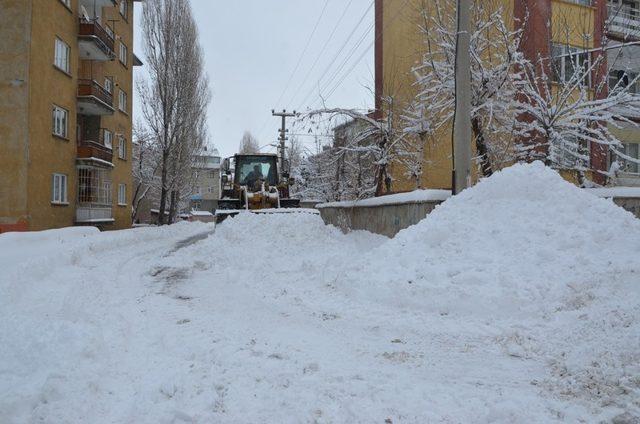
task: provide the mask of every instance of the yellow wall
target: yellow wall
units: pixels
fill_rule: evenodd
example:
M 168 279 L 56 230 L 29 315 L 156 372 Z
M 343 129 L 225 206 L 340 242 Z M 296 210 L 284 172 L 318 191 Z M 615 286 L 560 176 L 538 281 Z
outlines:
M 419 12 L 426 9 L 433 17 L 438 4 L 437 0 L 383 0 L 383 95 L 394 96 L 395 116 L 399 116 L 416 93 L 411 68 L 421 61 L 421 52 L 425 50 L 424 36 L 419 33 L 418 25 L 424 24 Z M 592 48 L 594 44 L 594 36 L 595 8 L 584 6 L 561 0 L 552 0 L 552 42 L 586 48 Z M 427 188 L 451 188 L 451 124 L 437 133 L 425 148 L 425 166 L 421 186 Z M 514 8 L 514 0 L 476 0 L 481 2 L 487 12 L 491 12 L 502 8 L 505 22 L 510 29 L 514 28 L 513 12 Z M 403 167 L 397 163 L 392 163 L 391 170 L 394 180 L 392 190 L 397 191 L 411 190 L 417 187 L 415 181 L 405 174 Z M 440 4 L 455 8 L 455 2 L 451 0 L 440 0 Z
M 78 59 L 77 36 L 77 16 L 59 1 L 43 0 L 34 0 L 32 14 L 31 49 L 29 107 L 29 141 L 30 149 L 28 197 L 28 206 L 30 218 L 30 230 L 38 230 L 70 226 L 74 224 L 76 187 L 75 183 L 76 133 L 76 96 Z M 51 204 L 52 173 L 67 174 L 68 205 L 60 206 Z M 66 140 L 57 137 L 52 134 L 52 108 L 54 104 L 69 110 L 68 136 Z M 55 36 L 59 38 L 71 47 L 70 62 L 70 76 L 54 67 L 54 48 Z
M 0 0 L 0 64 L 0 173 L 2 180 L 0 184 L 0 225 L 20 225 L 25 229 L 28 222 L 27 199 L 27 191 L 28 175 L 27 171 L 28 153 L 28 101 L 29 79 L 29 49 L 31 34 L 31 0 Z
M 551 36 L 554 43 L 584 48 L 593 48 L 594 42 L 595 8 L 564 1 L 562 0 L 552 0 L 552 15 Z
M 102 15 L 103 24 L 116 18 L 115 31 L 128 48 L 128 62 L 126 67 L 117 60 L 106 62 L 84 62 L 79 60 L 78 35 L 79 0 L 71 0 L 70 10 L 59 0 L 0 0 L 0 178 L 0 225 L 26 222 L 30 231 L 74 225 L 77 190 L 76 154 L 77 150 L 77 81 L 79 76 L 92 78 L 102 84 L 106 75 L 115 77 L 116 86 L 113 94 L 116 111 L 112 116 L 102 117 L 101 127 L 109 129 L 114 133 L 114 167 L 111 173 L 114 224 L 103 226 L 105 230 L 131 227 L 132 167 L 132 151 L 133 43 L 133 2 L 128 0 L 128 18 L 124 19 L 115 7 L 103 8 Z M 52 135 L 52 108 L 54 104 L 69 110 L 67 140 Z M 66 74 L 54 67 L 54 44 L 56 35 L 70 46 L 70 73 Z M 67 174 L 67 205 L 51 205 L 52 173 Z M 116 133 L 122 133 L 127 141 L 127 159 L 118 159 Z M 127 93 L 127 114 L 117 110 L 119 87 Z M 127 203 L 124 207 L 117 204 L 119 183 L 127 184 Z M 9 82 L 20 79 L 25 80 L 23 84 L 14 85 Z M 117 56 L 119 40 L 115 42 L 115 51 Z

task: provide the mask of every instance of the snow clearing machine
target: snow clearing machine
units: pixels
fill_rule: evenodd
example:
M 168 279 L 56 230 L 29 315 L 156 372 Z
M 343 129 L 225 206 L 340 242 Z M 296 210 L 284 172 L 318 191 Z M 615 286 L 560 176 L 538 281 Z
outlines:
M 222 166 L 221 183 L 222 189 L 216 212 L 216 222 L 220 224 L 225 218 L 244 212 L 265 213 L 302 212 L 291 208 L 300 208 L 300 200 L 290 198 L 289 189 L 294 182 L 287 171 L 288 165 L 284 160 L 281 172 L 278 168 L 278 156 L 274 154 L 237 154 L 232 157 L 224 159 Z

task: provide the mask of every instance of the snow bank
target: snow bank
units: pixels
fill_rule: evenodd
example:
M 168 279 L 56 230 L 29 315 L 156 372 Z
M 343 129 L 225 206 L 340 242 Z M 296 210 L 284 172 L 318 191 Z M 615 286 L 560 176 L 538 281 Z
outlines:
M 388 195 L 384 196 L 353 201 L 330 202 L 317 205 L 317 208 L 323 208 L 336 207 L 341 208 L 364 207 L 370 207 L 408 203 L 418 203 L 430 201 L 443 201 L 451 197 L 451 190 L 440 190 L 430 189 L 428 190 L 415 190 L 410 192 Z
M 0 422 L 39 422 L 90 423 L 125 422 L 148 423 L 212 422 L 229 423 L 281 422 L 418 423 L 611 422 L 614 417 L 640 417 L 640 222 L 611 202 L 571 186 L 541 164 L 513 166 L 442 204 L 424 220 L 390 239 L 363 232 L 344 233 L 323 223 L 317 214 L 239 214 L 216 226 L 196 223 L 104 233 L 82 228 L 36 234 L 0 235 L 0 341 Z
M 630 213 L 566 182 L 555 172 L 540 163 L 517 165 L 498 173 L 440 205 L 428 217 L 370 253 L 358 266 L 358 271 L 371 275 L 365 281 L 356 273 L 344 289 L 350 292 L 356 290 L 361 298 L 382 305 L 391 304 L 397 309 L 418 311 L 433 318 L 428 324 L 469 333 L 505 349 L 506 353 L 517 358 L 547 362 L 549 374 L 530 382 L 556 395 L 593 402 L 593 411 L 611 404 L 640 416 L 640 260 L 640 222 Z

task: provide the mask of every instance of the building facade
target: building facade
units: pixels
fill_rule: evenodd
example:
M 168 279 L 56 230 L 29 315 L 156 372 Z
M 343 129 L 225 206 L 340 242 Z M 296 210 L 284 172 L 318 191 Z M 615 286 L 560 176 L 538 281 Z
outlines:
M 559 61 L 569 53 L 581 60 L 589 61 L 606 52 L 606 60 L 601 61 L 603 70 L 608 73 L 609 82 L 612 86 L 621 78 L 632 80 L 640 71 L 640 46 L 627 44 L 640 41 L 640 2 L 633 0 L 482 0 L 482 6 L 502 11 L 505 23 L 511 30 L 523 28 L 522 53 L 534 63 L 541 57 Z M 428 3 L 421 0 L 376 0 L 375 70 L 376 110 L 381 113 L 383 96 L 393 96 L 396 107 L 405 108 L 416 94 L 415 78 L 411 70 L 422 58 L 422 53 L 425 49 L 425 40 L 418 27 L 425 24 L 421 14 Z M 420 185 L 425 188 L 451 189 L 451 126 L 436 135 L 438 141 L 425 148 L 425 164 Z M 590 168 L 602 172 L 592 175 L 597 182 L 640 186 L 640 173 L 637 164 L 613 157 L 603 146 L 593 143 L 589 146 Z M 622 129 L 610 128 L 624 144 L 624 151 L 628 156 L 640 158 L 640 131 L 631 124 L 624 124 Z M 393 191 L 411 190 L 416 186 L 396 164 L 392 164 Z M 605 182 L 604 176 L 615 159 L 622 164 L 621 169 Z M 563 84 L 560 79 L 552 84 Z M 455 1 L 442 2 L 455 5 Z
M 131 162 L 133 67 L 141 64 L 133 53 L 133 0 L 0 0 L 0 164 L 0 232 L 50 229 L 76 225 L 96 225 L 103 229 L 118 229 L 131 227 L 132 160 Z
M 200 154 L 195 157 L 193 169 L 193 188 L 189 206 L 192 211 L 200 211 L 215 212 L 217 205 L 221 195 L 221 158 L 215 149 L 210 152 L 205 149 Z

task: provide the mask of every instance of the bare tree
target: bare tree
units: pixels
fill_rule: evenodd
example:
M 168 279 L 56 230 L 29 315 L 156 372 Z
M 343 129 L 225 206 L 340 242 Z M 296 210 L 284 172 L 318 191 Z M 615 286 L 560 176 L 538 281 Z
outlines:
M 245 131 L 243 135 L 240 143 L 239 152 L 241 154 L 254 154 L 259 153 L 260 149 L 259 142 L 249 131 Z
M 146 200 L 153 197 L 159 192 L 159 183 L 157 173 L 158 167 L 160 162 L 158 158 L 157 144 L 145 127 L 137 123 L 134 127 L 134 137 L 133 160 L 134 162 L 132 170 L 133 174 L 134 186 L 132 205 L 132 221 L 135 223 L 138 217 L 140 204 Z
M 474 29 L 471 35 L 471 48 L 472 114 L 471 119 L 480 171 L 483 176 L 490 176 L 496 168 L 510 162 L 513 158 L 513 124 L 520 112 L 517 107 L 516 96 L 523 79 L 522 68 L 525 58 L 519 50 L 522 32 L 518 30 L 511 31 L 505 23 L 503 8 L 492 1 L 478 0 L 473 2 Z M 413 69 L 419 93 L 404 111 L 405 131 L 413 137 L 405 139 L 403 156 L 418 184 L 423 167 L 425 143 L 451 142 L 441 135 L 454 119 L 455 99 L 456 10 L 454 0 L 423 0 L 421 6 L 422 21 L 419 28 L 424 40 L 424 50 L 421 63 Z
M 142 16 L 142 24 L 144 35 L 144 46 L 149 79 L 138 86 L 141 99 L 144 120 L 152 139 L 157 143 L 158 159 L 158 171 L 160 175 L 160 200 L 158 224 L 164 224 L 168 201 L 170 204 L 169 223 L 173 219 L 180 194 L 184 172 L 190 172 L 190 163 L 194 153 L 201 146 L 206 135 L 205 116 L 210 97 L 207 78 L 204 72 L 202 52 L 198 39 L 198 33 L 188 0 L 153 0 L 145 3 Z

